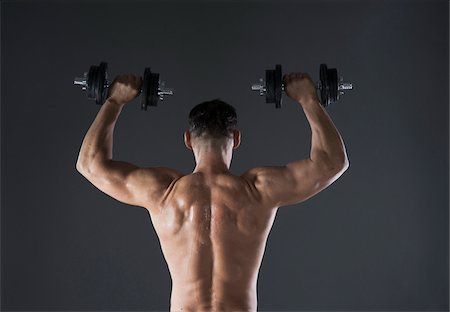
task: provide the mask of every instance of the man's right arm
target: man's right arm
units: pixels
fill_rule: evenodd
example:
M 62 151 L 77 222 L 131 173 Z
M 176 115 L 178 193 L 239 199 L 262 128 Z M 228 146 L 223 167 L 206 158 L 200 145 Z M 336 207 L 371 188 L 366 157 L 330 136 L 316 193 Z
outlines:
M 260 193 L 263 201 L 270 207 L 278 207 L 298 203 L 303 201 L 313 196 L 327 187 L 339 178 L 348 168 L 349 164 L 343 140 L 328 114 L 319 102 L 317 97 L 310 97 L 302 98 L 298 101 L 301 105 L 310 125 L 312 134 L 310 157 L 307 159 L 298 160 L 290 163 L 284 166 L 273 166 L 254 168 L 245 173 L 243 177 L 250 181 Z

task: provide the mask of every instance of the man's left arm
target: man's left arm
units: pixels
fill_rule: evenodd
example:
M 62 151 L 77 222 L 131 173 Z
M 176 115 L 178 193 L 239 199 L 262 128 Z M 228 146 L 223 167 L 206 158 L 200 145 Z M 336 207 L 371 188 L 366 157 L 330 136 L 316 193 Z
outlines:
M 96 187 L 105 193 L 121 202 L 132 205 L 147 207 L 151 205 L 161 197 L 172 181 L 182 175 L 173 169 L 163 167 L 149 168 L 142 168 L 123 161 L 116 161 L 112 159 L 113 141 L 113 133 L 116 122 L 125 104 L 138 95 L 138 80 L 124 79 L 122 82 L 118 81 L 112 91 L 111 95 L 101 107 L 99 112 L 84 138 L 79 154 L 76 166 L 77 170 Z

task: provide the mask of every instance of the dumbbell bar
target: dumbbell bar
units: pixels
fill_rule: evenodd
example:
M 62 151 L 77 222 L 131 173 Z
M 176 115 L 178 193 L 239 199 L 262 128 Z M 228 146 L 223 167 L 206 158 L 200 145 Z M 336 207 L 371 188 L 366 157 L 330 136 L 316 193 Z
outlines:
M 320 101 L 322 106 L 326 107 L 339 100 L 340 96 L 344 94 L 344 90 L 353 90 L 353 86 L 352 83 L 344 83 L 341 76 L 338 83 L 338 74 L 336 68 L 328 69 L 327 64 L 320 64 L 320 81 L 316 83 L 316 87 L 320 92 Z M 255 91 L 259 91 L 260 95 L 266 95 L 266 103 L 275 103 L 276 108 L 281 108 L 282 102 L 282 91 L 284 91 L 284 86 L 282 76 L 281 65 L 277 64 L 274 70 L 266 70 L 266 80 L 260 79 L 260 83 L 253 84 L 251 88 Z
M 94 99 L 97 104 L 102 105 L 106 100 L 108 93 L 109 86 L 107 68 L 107 62 L 101 62 L 99 66 L 92 65 L 87 73 L 85 72 L 82 78 L 74 78 L 74 84 L 82 86 L 82 90 L 86 90 L 88 99 Z M 158 100 L 163 101 L 165 95 L 173 95 L 173 90 L 165 87 L 165 82 L 160 82 L 158 73 L 152 73 L 148 66 L 144 71 L 142 84 L 140 92 L 141 96 L 141 109 L 146 111 L 148 106 L 157 106 Z

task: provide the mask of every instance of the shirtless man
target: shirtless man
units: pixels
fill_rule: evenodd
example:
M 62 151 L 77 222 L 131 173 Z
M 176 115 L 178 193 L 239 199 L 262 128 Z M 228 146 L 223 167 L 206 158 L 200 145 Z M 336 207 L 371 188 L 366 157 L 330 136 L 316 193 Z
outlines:
M 240 133 L 236 127 L 236 113 L 233 107 L 219 100 L 202 103 L 193 108 L 189 116 L 189 128 L 184 134 L 185 145 L 194 153 L 196 166 L 193 172 L 186 175 L 165 167 L 141 168 L 129 163 L 112 159 L 113 132 L 116 121 L 124 105 L 137 97 L 142 79 L 131 75 L 118 76 L 112 84 L 109 95 L 83 140 L 76 167 L 81 174 L 101 191 L 123 203 L 144 207 L 148 210 L 170 272 L 172 283 L 170 311 L 257 311 L 257 278 L 268 235 L 279 207 L 299 203 L 315 195 L 340 177 L 349 165 L 343 140 L 326 111 L 319 103 L 314 83 L 308 74 L 292 73 L 283 77 L 286 93 L 301 106 L 311 126 L 312 136 L 310 157 L 280 166 L 270 166 L 253 168 L 239 176 L 232 175 L 229 170 L 233 150 L 240 145 Z

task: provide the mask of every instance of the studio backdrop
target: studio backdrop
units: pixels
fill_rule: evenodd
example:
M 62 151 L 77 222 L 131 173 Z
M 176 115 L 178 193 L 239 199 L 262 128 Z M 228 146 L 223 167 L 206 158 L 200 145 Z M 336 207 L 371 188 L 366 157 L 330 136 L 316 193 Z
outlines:
M 325 63 L 354 85 L 353 89 L 327 108 L 346 145 L 350 166 L 341 178 L 324 191 L 301 204 L 280 208 L 268 240 L 258 280 L 258 311 L 354 310 L 363 311 L 448 311 L 449 291 L 449 186 L 448 182 L 449 164 L 449 84 L 448 75 L 449 1 L 56 1 L 1 1 L 1 308 L 5 311 L 91 310 L 168 311 L 171 285 L 169 272 L 147 209 L 123 204 L 96 189 L 75 168 L 81 141 L 100 108 L 72 80 L 103 61 L 108 62 L 109 78 L 128 73 L 142 75 L 145 66 L 157 73 L 175 93 L 144 112 L 138 99 L 124 107 L 114 131 L 114 158 L 142 166 L 167 166 L 187 174 L 194 169 L 194 156 L 182 143 L 190 108 L 201 102 L 218 98 L 236 106 L 243 144 L 234 152 L 231 170 L 236 176 L 255 166 L 278 165 L 309 157 L 312 132 L 300 106 L 284 95 L 281 110 L 266 102 L 250 87 L 278 64 L 282 65 L 283 73 L 306 72 L 319 81 L 319 65 Z

